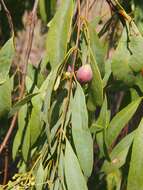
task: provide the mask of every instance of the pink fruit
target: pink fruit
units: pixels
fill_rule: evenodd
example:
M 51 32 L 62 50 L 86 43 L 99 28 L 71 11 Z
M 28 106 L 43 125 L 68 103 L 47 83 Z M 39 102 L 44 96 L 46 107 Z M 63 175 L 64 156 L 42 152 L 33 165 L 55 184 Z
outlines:
M 81 66 L 78 70 L 76 74 L 77 80 L 82 83 L 86 83 L 91 81 L 93 77 L 93 75 L 91 67 L 89 64 L 84 64 L 86 65 Z

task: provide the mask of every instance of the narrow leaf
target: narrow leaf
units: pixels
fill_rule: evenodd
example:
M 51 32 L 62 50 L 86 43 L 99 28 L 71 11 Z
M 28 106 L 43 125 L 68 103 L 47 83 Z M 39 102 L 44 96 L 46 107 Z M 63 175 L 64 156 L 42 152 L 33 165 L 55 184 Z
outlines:
M 60 8 L 59 8 L 50 24 L 50 28 L 48 33 L 47 40 L 46 45 L 47 43 L 47 54 L 49 57 L 49 61 L 53 70 L 58 64 L 62 63 L 61 62 L 64 58 L 67 48 L 67 44 L 69 36 L 72 19 L 73 9 L 73 1 L 71 0 L 65 0 L 63 1 L 62 2 Z
M 87 187 L 85 179 L 83 175 L 77 158 L 71 146 L 68 141 L 67 139 L 66 143 L 65 158 L 65 176 L 68 189 L 69 190 L 74 190 L 72 189 L 77 190 L 81 189 L 83 190 L 87 190 Z
M 13 38 L 12 38 L 8 40 L 5 44 L 0 50 L 0 85 L 2 81 L 2 84 L 6 79 L 8 75 L 10 69 L 11 63 L 12 65 L 12 60 L 14 55 L 14 51 Z
M 135 136 L 134 139 L 132 151 L 130 166 L 129 173 L 128 177 L 127 190 L 142 190 L 143 186 L 143 147 L 143 119 L 142 119 L 138 128 Z
M 89 128 L 88 127 L 88 117 L 86 105 L 85 100 L 85 96 L 81 87 L 79 84 L 80 83 L 77 83 L 77 87 L 73 101 L 72 108 L 72 134 L 74 143 L 79 161 L 80 161 L 81 168 L 82 168 L 84 173 L 86 177 L 89 177 L 91 175 L 93 164 L 93 143 Z
M 132 102 L 118 113 L 115 116 L 110 123 L 108 128 L 107 135 L 107 141 L 109 146 L 114 142 L 120 133 L 121 131 L 129 121 L 132 117 L 136 111 L 141 101 L 141 98 L 140 98 L 137 100 Z

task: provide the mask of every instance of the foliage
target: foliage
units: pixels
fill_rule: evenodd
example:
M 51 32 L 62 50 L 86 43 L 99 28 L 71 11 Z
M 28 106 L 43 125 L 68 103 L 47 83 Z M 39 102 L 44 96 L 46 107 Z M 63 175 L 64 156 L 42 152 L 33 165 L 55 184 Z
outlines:
M 24 60 L 21 65 L 13 61 L 17 51 L 15 41 L 16 35 L 7 40 L 0 50 L 0 135 L 1 139 L 0 154 L 2 155 L 1 162 L 4 166 L 4 173 L 2 172 L 1 178 L 5 180 L 1 183 L 0 189 L 33 189 L 40 190 L 44 189 L 55 190 L 85 190 L 89 189 L 122 190 L 141 190 L 143 186 L 143 157 L 142 153 L 143 137 L 142 103 L 143 89 L 143 65 L 142 61 L 143 57 L 142 51 L 143 41 L 142 31 L 140 29 L 143 14 L 140 9 L 140 14 L 136 13 L 136 9 L 139 9 L 139 1 L 129 1 L 126 5 L 123 1 L 111 0 L 103 1 L 110 17 L 105 23 L 101 14 L 95 18 L 89 19 L 88 14 L 90 6 L 83 1 L 65 0 L 58 2 L 52 0 L 47 3 L 43 0 L 39 0 L 37 10 L 36 7 L 36 0 L 33 6 L 30 29 L 28 31 L 29 38 Z M 38 66 L 32 65 L 30 61 L 26 62 L 27 55 L 29 61 L 30 51 L 31 51 L 30 42 L 34 37 L 32 31 L 32 27 L 35 23 L 34 12 L 39 13 L 39 17 L 47 26 L 45 45 L 43 54 Z M 85 84 L 76 80 L 76 72 L 83 64 L 90 64 L 92 69 L 93 75 L 92 81 Z M 134 11 L 137 26 L 127 12 L 130 10 Z M 9 164 L 16 169 L 12 172 L 7 167 L 7 159 L 9 159 Z

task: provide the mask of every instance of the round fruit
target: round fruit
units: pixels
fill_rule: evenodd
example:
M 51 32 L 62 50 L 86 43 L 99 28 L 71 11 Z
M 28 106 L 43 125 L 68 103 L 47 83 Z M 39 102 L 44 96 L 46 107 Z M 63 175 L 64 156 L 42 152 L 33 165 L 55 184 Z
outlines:
M 81 83 L 86 83 L 91 81 L 93 77 L 93 75 L 91 67 L 89 64 L 84 64 L 86 65 L 81 66 L 78 70 L 76 74 L 77 80 Z

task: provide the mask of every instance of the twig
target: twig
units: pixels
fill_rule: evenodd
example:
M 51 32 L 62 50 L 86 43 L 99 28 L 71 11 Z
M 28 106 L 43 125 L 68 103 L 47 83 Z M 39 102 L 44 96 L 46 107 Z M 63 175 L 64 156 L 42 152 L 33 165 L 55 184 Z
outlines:
M 4 165 L 4 173 L 3 184 L 4 186 L 7 182 L 8 176 L 8 161 L 9 163 L 8 154 L 8 147 L 6 147 L 5 152 Z
M 6 14 L 8 21 L 11 31 L 12 35 L 14 34 L 14 29 L 11 15 L 4 2 L 4 0 L 0 0 L 3 7 L 6 13 Z
M 31 17 L 30 20 L 29 36 L 28 41 L 27 47 L 24 60 L 24 65 L 22 79 L 21 85 L 20 100 L 23 97 L 25 88 L 25 82 L 28 65 L 28 62 L 32 46 L 33 38 L 34 34 L 34 30 L 36 18 L 38 3 L 39 0 L 36 0 L 31 14 L 30 17 Z
M 11 134 L 16 123 L 18 113 L 16 113 L 13 118 L 9 129 L 0 147 L 0 154 L 1 154 L 7 143 Z
M 35 22 L 36 20 L 37 10 L 38 4 L 38 0 L 35 0 L 35 3 L 33 9 L 31 13 L 31 16 L 29 24 L 30 24 L 29 32 L 29 36 L 28 40 L 27 47 L 24 60 L 24 65 L 22 78 L 21 87 L 19 98 L 20 99 L 22 99 L 24 94 L 25 88 L 26 72 L 27 74 L 28 61 L 32 45 L 34 33 Z M 0 147 L 0 154 L 1 154 L 7 143 L 9 139 L 16 124 L 18 113 L 18 111 L 14 116 L 11 122 L 11 124 L 9 129 Z

